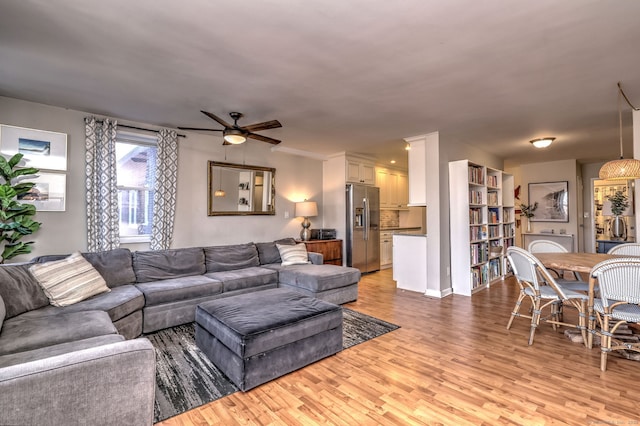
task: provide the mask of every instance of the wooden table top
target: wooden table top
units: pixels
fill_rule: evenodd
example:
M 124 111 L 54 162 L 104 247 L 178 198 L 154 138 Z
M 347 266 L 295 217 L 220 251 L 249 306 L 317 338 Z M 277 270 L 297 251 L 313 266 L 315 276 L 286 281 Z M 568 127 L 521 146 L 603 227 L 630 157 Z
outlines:
M 547 268 L 572 271 L 589 274 L 594 266 L 600 262 L 615 258 L 625 257 L 625 256 L 605 254 L 603 253 L 575 253 L 534 253 L 534 256 L 539 259 L 542 264 Z

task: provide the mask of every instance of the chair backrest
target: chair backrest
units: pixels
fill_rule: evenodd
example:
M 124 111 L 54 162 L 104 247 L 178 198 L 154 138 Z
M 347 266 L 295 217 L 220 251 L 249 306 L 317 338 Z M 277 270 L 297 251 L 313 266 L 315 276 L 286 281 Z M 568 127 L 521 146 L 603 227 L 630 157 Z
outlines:
M 612 259 L 601 262 L 594 266 L 591 272 L 592 277 L 597 278 L 599 287 L 600 296 L 604 306 L 609 306 L 610 301 L 622 301 L 635 304 L 640 304 L 640 258 L 629 258 Z
M 538 291 L 541 283 L 539 273 L 542 277 L 542 281 L 553 288 L 562 299 L 566 299 L 566 295 L 546 268 L 536 257 L 526 250 L 515 246 L 507 247 L 507 257 L 510 263 L 514 273 L 520 284 L 529 283 L 532 288 Z
M 553 241 L 547 240 L 533 240 L 529 245 L 527 250 L 531 253 L 563 253 L 568 251 L 565 247 L 558 243 Z
M 640 243 L 626 243 L 613 246 L 610 250 L 609 248 L 608 254 L 612 254 L 630 256 L 640 256 Z

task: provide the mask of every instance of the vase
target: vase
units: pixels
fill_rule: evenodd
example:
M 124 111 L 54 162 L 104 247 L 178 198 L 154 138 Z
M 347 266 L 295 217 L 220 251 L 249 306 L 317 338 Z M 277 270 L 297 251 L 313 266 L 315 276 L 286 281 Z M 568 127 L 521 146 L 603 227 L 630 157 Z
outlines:
M 626 224 L 624 218 L 621 216 L 614 216 L 611 220 L 610 227 L 611 237 L 618 239 L 626 239 Z
M 531 231 L 531 222 L 529 218 L 527 218 L 527 233 L 530 233 Z

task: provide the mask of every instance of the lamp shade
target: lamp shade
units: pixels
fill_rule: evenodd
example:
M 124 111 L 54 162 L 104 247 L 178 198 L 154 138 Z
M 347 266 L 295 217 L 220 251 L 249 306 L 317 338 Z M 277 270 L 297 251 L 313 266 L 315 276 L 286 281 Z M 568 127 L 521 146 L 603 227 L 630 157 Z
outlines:
M 610 161 L 604 164 L 599 171 L 599 178 L 609 180 L 619 180 L 640 179 L 640 160 L 634 159 L 625 159 L 621 158 L 621 159 Z
M 313 217 L 318 215 L 317 203 L 312 201 L 305 201 L 303 202 L 299 202 L 295 204 L 295 217 Z

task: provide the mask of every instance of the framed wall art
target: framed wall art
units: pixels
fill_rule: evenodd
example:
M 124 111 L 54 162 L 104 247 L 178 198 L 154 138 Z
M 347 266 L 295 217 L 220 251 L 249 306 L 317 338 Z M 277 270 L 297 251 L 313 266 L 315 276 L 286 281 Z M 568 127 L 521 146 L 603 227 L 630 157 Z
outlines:
M 32 204 L 36 207 L 37 211 L 65 211 L 66 197 L 66 173 L 55 173 L 41 172 L 34 178 L 28 180 L 31 182 L 35 182 L 35 186 L 27 193 L 19 197 L 20 202 Z
M 23 153 L 24 167 L 34 167 L 39 169 L 50 170 L 66 171 L 67 167 L 67 134 L 26 128 L 6 125 L 0 125 L 0 153 L 11 156 L 17 153 Z
M 555 182 L 529 183 L 529 204 L 532 205 L 537 202 L 538 204 L 537 208 L 534 212 L 534 216 L 530 218 L 530 222 L 569 222 L 569 204 L 568 181 L 559 181 Z

